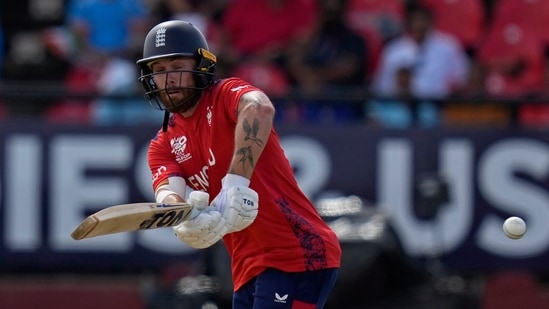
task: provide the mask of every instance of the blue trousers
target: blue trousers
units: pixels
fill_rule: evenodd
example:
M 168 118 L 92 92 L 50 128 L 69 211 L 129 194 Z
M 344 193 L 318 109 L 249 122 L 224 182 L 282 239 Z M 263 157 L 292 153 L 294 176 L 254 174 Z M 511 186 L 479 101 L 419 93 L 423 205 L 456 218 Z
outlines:
M 233 294 L 233 309 L 322 309 L 336 281 L 339 269 L 335 268 L 320 270 L 293 273 L 283 272 L 279 270 L 270 268 L 265 271 L 250 281 Z

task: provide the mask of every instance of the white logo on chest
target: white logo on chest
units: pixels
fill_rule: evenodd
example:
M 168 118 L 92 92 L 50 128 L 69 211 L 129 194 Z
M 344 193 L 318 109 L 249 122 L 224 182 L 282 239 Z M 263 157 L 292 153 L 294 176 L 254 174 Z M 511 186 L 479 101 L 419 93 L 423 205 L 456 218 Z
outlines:
M 175 154 L 176 160 L 179 164 L 191 158 L 192 157 L 190 153 L 185 153 L 185 151 L 187 144 L 187 137 L 185 136 L 180 136 L 182 137 L 178 137 L 172 138 L 170 142 L 172 150 L 171 153 Z

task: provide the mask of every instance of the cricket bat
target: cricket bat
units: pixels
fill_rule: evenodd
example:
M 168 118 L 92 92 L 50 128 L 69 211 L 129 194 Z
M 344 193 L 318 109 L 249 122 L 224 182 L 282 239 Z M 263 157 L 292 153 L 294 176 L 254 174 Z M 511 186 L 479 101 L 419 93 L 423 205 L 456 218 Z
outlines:
M 190 218 L 194 208 L 189 203 L 181 203 L 167 204 L 148 202 L 150 203 L 134 203 L 111 206 L 98 211 L 84 219 L 74 230 L 71 234 L 72 239 L 79 240 L 104 235 L 117 233 L 160 228 L 174 226 Z

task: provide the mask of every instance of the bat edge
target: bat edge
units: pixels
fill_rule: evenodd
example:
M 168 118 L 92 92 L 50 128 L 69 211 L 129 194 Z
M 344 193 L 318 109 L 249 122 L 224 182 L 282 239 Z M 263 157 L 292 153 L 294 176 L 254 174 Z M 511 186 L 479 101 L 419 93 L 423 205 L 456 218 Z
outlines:
M 81 240 L 87 237 L 93 230 L 97 225 L 100 221 L 93 215 L 91 215 L 82 222 L 75 228 L 71 234 L 71 237 L 75 240 Z

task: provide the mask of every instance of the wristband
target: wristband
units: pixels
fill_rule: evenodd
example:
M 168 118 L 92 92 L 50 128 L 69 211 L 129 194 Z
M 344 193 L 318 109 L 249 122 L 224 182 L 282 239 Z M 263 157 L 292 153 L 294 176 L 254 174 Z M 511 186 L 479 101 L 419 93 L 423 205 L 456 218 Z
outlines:
M 188 200 L 189 198 L 190 193 L 194 191 L 195 190 L 187 185 L 184 187 L 186 188 L 184 196 L 185 200 Z
M 173 194 L 178 195 L 177 193 L 171 190 L 170 190 L 168 186 L 161 186 L 158 190 L 155 195 L 155 199 L 157 203 L 163 203 L 164 199 L 168 196 Z
M 227 188 L 235 186 L 240 186 L 249 187 L 250 181 L 250 180 L 245 177 L 239 175 L 233 174 L 227 174 L 222 180 L 222 188 Z

